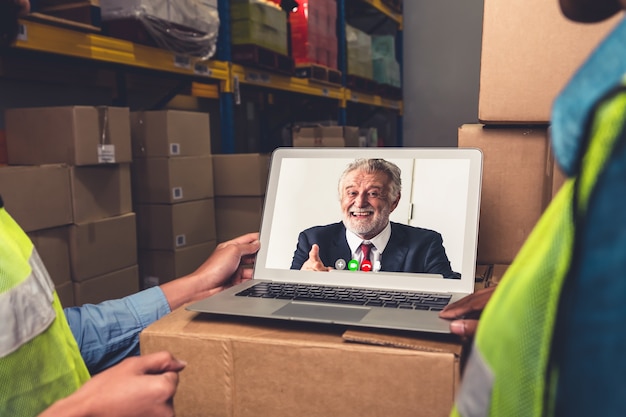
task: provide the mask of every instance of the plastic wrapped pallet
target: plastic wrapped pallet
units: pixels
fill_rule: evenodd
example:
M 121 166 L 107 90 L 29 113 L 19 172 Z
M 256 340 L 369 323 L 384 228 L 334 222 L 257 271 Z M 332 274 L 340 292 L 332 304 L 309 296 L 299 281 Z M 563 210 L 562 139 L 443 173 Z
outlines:
M 100 0 L 102 20 L 106 22 L 126 21 L 130 20 L 139 22 L 159 47 L 176 52 L 208 59 L 215 53 L 220 21 L 217 6 L 217 0 Z

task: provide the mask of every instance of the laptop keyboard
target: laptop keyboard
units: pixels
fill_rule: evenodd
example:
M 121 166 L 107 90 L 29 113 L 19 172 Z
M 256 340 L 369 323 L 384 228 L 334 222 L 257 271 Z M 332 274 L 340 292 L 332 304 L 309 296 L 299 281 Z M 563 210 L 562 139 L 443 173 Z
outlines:
M 449 303 L 451 295 L 443 294 L 412 292 L 392 290 L 383 290 L 319 285 L 315 284 L 301 284 L 270 282 L 261 282 L 236 294 L 238 296 L 292 300 L 314 302 L 334 303 L 351 305 L 405 309 L 440 311 Z

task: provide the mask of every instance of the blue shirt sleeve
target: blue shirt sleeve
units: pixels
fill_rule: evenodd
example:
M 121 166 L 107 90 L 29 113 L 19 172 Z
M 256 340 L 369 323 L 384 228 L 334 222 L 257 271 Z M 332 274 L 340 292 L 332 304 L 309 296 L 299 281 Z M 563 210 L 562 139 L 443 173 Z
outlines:
M 139 333 L 149 325 L 170 312 L 169 305 L 160 287 L 153 287 L 121 299 L 108 301 L 96 305 L 86 304 L 80 307 L 73 307 L 64 309 L 65 314 L 71 330 L 77 342 L 86 365 L 92 375 L 116 364 L 125 358 L 139 354 Z

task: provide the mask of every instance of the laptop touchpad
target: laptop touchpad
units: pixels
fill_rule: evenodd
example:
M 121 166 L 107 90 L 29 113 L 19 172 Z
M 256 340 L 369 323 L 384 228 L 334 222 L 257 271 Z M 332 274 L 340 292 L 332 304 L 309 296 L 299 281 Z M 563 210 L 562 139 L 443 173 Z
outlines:
M 329 321 L 337 321 L 358 322 L 371 310 L 368 308 L 332 306 L 326 305 L 319 305 L 299 303 L 290 303 L 275 311 L 272 315 L 284 317 L 301 318 L 315 319 Z

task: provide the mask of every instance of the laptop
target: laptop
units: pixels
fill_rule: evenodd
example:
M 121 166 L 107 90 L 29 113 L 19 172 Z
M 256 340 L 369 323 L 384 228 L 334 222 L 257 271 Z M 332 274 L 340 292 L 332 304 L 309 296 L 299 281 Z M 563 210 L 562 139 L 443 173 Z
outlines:
M 404 148 L 278 148 L 272 155 L 260 231 L 260 249 L 257 256 L 252 279 L 189 305 L 188 310 L 212 314 L 340 324 L 338 325 L 440 333 L 449 333 L 449 322 L 438 317 L 438 312 L 446 305 L 472 293 L 474 289 L 482 167 L 482 152 L 472 148 Z M 385 248 L 380 256 L 382 263 L 366 271 L 348 266 L 358 260 L 338 258 L 330 271 L 308 271 L 291 268 L 300 233 L 311 227 L 342 222 L 338 188 L 340 176 L 347 166 L 358 158 L 382 158 L 397 165 L 401 170 L 402 191 L 399 203 L 390 215 L 390 222 L 436 231 L 441 235 L 446 255 L 457 278 L 444 278 L 442 274 L 417 272 L 385 272 Z

